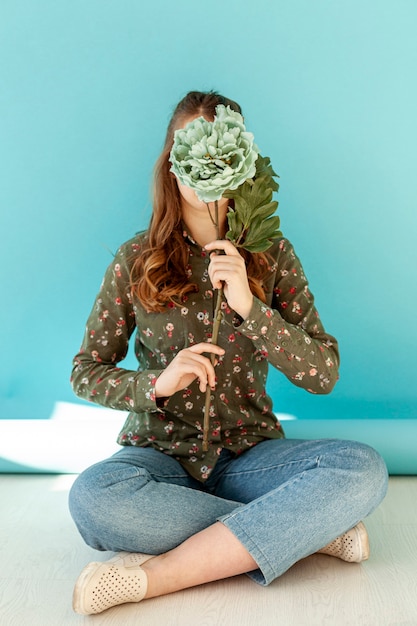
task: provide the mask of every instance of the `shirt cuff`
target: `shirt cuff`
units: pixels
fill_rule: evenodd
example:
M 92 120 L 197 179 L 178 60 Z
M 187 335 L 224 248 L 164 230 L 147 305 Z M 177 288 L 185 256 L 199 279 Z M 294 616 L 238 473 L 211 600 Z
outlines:
M 280 314 L 276 309 L 273 309 L 258 299 L 254 297 L 253 305 L 249 315 L 246 319 L 236 330 L 252 340 L 256 346 L 270 353 L 282 351 L 304 359 L 311 350 L 312 339 L 308 334 L 301 329 L 289 324 Z
M 135 400 L 136 408 L 141 411 L 156 412 L 163 412 L 161 406 L 161 398 L 157 398 L 155 392 L 155 385 L 157 379 L 163 370 L 147 370 L 139 375 L 136 387 L 136 396 Z
M 247 337 L 255 341 L 266 335 L 272 323 L 273 318 L 280 314 L 277 311 L 272 309 L 254 296 L 251 310 L 247 318 L 234 328 Z

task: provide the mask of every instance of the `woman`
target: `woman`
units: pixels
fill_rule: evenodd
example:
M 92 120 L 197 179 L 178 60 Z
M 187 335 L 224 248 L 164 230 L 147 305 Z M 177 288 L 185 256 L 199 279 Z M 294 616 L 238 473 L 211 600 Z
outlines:
M 72 384 L 77 395 L 109 407 L 131 411 L 117 441 L 123 446 L 115 455 L 80 474 L 70 493 L 70 511 L 84 540 L 95 549 L 121 552 L 108 562 L 89 564 L 81 573 L 74 591 L 74 610 L 88 615 L 125 602 L 134 602 L 243 573 L 266 586 L 300 559 L 319 551 L 351 562 L 368 559 L 369 547 L 365 528 L 361 520 L 378 505 L 386 493 L 387 475 L 383 461 L 373 449 L 356 442 L 333 440 L 303 441 L 286 439 L 264 388 L 269 362 L 295 384 L 313 393 L 329 394 L 337 380 L 339 358 L 336 340 L 323 329 L 299 261 L 290 243 L 281 237 L 266 253 L 240 253 L 229 240 L 218 239 L 206 204 L 172 174 L 169 159 L 175 131 L 200 116 L 211 122 L 219 103 L 240 112 L 238 104 L 215 93 L 191 92 L 179 103 L 169 124 L 165 145 L 155 169 L 153 213 L 148 231 L 140 234 L 122 246 L 107 271 L 90 316 L 82 348 L 74 361 Z M 223 319 L 217 344 L 211 343 L 214 290 L 224 285 Z M 139 371 L 121 370 L 117 365 L 126 355 L 129 339 L 135 330 Z M 202 449 L 202 421 L 206 388 L 212 390 L 208 452 Z M 219 200 L 220 237 L 226 233 L 228 199 Z

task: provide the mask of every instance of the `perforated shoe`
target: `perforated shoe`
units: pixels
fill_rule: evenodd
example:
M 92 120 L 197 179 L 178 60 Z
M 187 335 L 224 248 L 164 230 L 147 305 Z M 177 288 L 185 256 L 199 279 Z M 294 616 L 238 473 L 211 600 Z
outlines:
M 92 562 L 83 569 L 76 583 L 73 594 L 73 608 L 75 612 L 84 615 L 96 614 L 117 605 L 130 602 L 138 602 L 144 598 L 147 590 L 147 575 L 140 565 L 152 558 L 152 555 L 122 552 L 108 561 L 102 562 Z
M 354 562 L 358 563 L 368 559 L 370 552 L 368 535 L 364 524 L 361 522 L 317 552 L 338 558 L 348 562 Z

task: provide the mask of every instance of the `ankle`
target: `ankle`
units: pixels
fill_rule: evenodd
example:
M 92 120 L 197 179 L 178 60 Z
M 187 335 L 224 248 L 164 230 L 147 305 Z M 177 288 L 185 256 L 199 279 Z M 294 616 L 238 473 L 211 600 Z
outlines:
M 150 559 L 144 563 L 141 567 L 145 573 L 147 578 L 147 590 L 144 599 L 148 599 L 168 594 L 177 590 L 175 587 L 175 583 L 178 576 L 178 571 L 170 578 L 168 569 L 166 566 L 166 554 L 161 554 Z M 171 583 L 169 582 L 171 578 Z

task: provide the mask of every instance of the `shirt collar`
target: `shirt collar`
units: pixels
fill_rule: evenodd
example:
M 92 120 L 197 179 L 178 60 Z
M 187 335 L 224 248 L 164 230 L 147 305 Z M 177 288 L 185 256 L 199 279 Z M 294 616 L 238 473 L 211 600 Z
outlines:
M 189 241 L 192 244 L 196 246 L 201 247 L 193 238 L 188 231 L 186 226 L 184 222 L 182 220 L 181 222 L 182 234 L 184 238 L 185 239 Z

